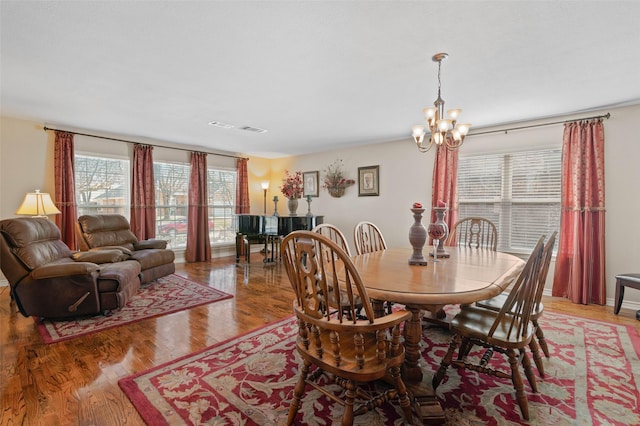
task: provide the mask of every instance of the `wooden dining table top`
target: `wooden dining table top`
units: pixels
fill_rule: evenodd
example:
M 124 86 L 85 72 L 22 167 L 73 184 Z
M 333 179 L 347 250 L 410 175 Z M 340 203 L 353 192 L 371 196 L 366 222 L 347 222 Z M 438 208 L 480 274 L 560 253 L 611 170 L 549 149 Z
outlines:
M 391 248 L 371 253 L 353 256 L 353 262 L 360 273 L 370 298 L 410 305 L 425 305 L 464 304 L 493 297 L 506 289 L 523 269 L 525 261 L 514 255 L 482 249 L 463 247 L 445 247 L 450 256 L 434 262 L 430 258 L 426 266 L 410 265 L 408 261 L 412 253 L 411 248 Z

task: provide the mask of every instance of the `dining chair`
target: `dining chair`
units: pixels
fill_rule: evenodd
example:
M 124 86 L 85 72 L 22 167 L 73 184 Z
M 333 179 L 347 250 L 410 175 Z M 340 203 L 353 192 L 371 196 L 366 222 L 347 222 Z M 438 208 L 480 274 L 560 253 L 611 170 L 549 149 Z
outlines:
M 354 241 L 357 255 L 370 253 L 386 249 L 387 245 L 385 240 L 381 231 L 373 222 L 363 221 L 356 224 L 354 228 Z M 387 313 L 391 313 L 393 304 L 388 301 L 384 301 Z
M 315 226 L 311 231 L 316 232 L 326 236 L 330 239 L 335 242 L 351 257 L 351 253 L 348 245 L 347 240 L 343 233 L 335 225 L 324 223 Z
M 544 310 L 544 306 L 542 302 L 542 297 L 557 235 L 557 230 L 547 241 L 544 247 L 542 257 L 538 278 L 539 281 L 537 287 L 534 300 L 533 310 L 530 318 L 535 328 L 535 335 L 532 339 L 529 345 L 538 371 L 541 377 L 545 376 L 544 365 L 539 354 L 539 347 L 541 347 L 546 358 L 550 357 L 548 346 L 542 329 L 538 321 L 542 316 Z M 501 309 L 508 297 L 508 292 L 504 292 L 494 297 L 486 300 L 476 302 L 476 306 L 497 311 Z
M 303 363 L 290 407 L 287 424 L 293 425 L 307 385 L 344 406 L 341 425 L 352 425 L 355 417 L 374 409 L 391 400 L 399 402 L 408 423 L 412 424 L 412 410 L 407 390 L 400 373 L 400 368 L 404 361 L 405 349 L 401 341 L 401 327 L 412 316 L 407 310 L 400 310 L 388 315 L 376 318 L 363 281 L 346 251 L 328 237 L 312 231 L 294 231 L 285 237 L 282 244 L 282 261 L 295 294 L 293 308 L 297 319 L 298 331 L 296 341 L 296 349 Z M 332 292 L 340 299 L 344 293 L 349 301 L 350 311 L 321 309 L 331 303 L 328 289 L 341 284 L 343 292 Z M 391 387 L 386 386 L 380 393 L 362 389 L 360 384 L 376 381 L 384 378 L 390 381 Z M 357 318 L 355 299 L 362 300 L 366 318 Z M 338 395 L 327 388 L 332 384 L 337 384 L 344 389 Z
M 381 231 L 373 222 L 363 221 L 356 224 L 354 231 L 354 240 L 356 252 L 358 255 L 386 249 L 387 245 Z
M 480 217 L 467 217 L 456 222 L 451 229 L 445 245 L 450 246 L 461 246 L 490 249 L 496 252 L 498 238 L 496 226 L 490 220 Z
M 535 332 L 535 328 L 530 320 L 533 308 L 542 258 L 544 237 L 541 237 L 516 280 L 500 311 L 495 311 L 470 305 L 461 310 L 451 321 L 450 330 L 453 335 L 447 352 L 444 356 L 437 371 L 432 380 L 434 391 L 443 380 L 449 365 L 505 379 L 511 379 L 516 393 L 516 399 L 524 419 L 529 420 L 528 402 L 519 368 L 521 362 L 526 376 L 533 391 L 537 393 L 537 386 L 529 358 L 525 351 Z M 489 363 L 494 353 L 503 354 L 508 360 L 510 368 L 509 373 Z M 475 345 L 484 347 L 487 351 L 480 357 L 469 357 L 469 349 Z M 458 349 L 458 358 L 453 361 L 453 354 Z
M 346 238 L 342 232 L 336 226 L 331 224 L 324 223 L 315 226 L 312 231 L 323 235 L 327 237 L 333 241 L 339 246 L 351 257 L 350 250 Z M 350 305 L 348 304 L 345 306 L 339 306 L 341 305 L 332 306 L 330 307 L 336 308 L 345 309 L 345 312 L 349 312 Z M 359 316 L 362 308 L 362 304 L 360 300 L 357 300 L 356 303 L 358 314 Z M 341 300 L 346 300 L 346 298 L 342 296 Z M 334 289 L 330 289 L 331 292 Z

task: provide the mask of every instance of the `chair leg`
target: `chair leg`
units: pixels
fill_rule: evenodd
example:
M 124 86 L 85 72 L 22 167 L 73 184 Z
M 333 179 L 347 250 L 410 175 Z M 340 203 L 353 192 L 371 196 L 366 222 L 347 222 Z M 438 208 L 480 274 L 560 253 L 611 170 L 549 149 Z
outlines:
M 616 315 L 619 313 L 623 299 L 624 295 L 625 286 L 621 283 L 620 279 L 617 279 L 616 284 L 615 296 L 614 301 L 614 307 L 613 311 Z
M 536 337 L 541 348 L 546 358 L 550 358 L 550 354 L 548 346 L 542 329 L 539 325 L 537 320 L 533 320 L 532 322 L 533 324 L 536 328 Z
M 394 367 L 389 370 L 393 379 L 394 379 L 395 387 L 398 393 L 400 405 L 405 415 L 407 425 L 408 424 L 413 424 L 413 420 L 412 416 L 411 405 L 406 386 L 402 380 L 399 367 Z
M 519 358 L 513 349 L 508 349 L 507 354 L 511 370 L 512 382 L 514 386 L 516 393 L 516 398 L 518 402 L 519 407 L 523 416 L 525 420 L 529 420 L 528 403 L 526 395 L 524 391 L 524 385 L 521 376 L 519 372 Z
M 458 355 L 457 359 L 460 360 L 464 359 L 470 352 L 474 345 L 471 340 L 471 339 L 467 338 L 463 338 L 461 342 L 459 352 L 458 350 Z
M 301 405 L 301 400 L 306 384 L 306 379 L 308 375 L 311 362 L 304 361 L 303 365 L 300 371 L 300 376 L 294 390 L 294 396 L 290 406 L 289 412 L 288 414 L 287 425 L 290 426 L 294 423 L 296 414 L 299 409 Z
M 344 410 L 343 415 L 341 421 L 342 426 L 352 426 L 354 417 L 354 405 L 356 396 L 355 385 L 353 381 L 349 380 L 345 386 L 346 390 L 345 395 L 345 399 Z
M 534 393 L 538 392 L 537 386 L 537 382 L 532 368 L 530 360 L 526 352 L 525 348 L 523 348 L 519 350 L 520 352 L 520 356 L 522 359 L 522 364 L 528 381 Z
M 445 375 L 449 365 L 450 365 L 453 357 L 453 354 L 458 346 L 460 345 L 461 337 L 457 334 L 453 336 L 453 337 L 449 345 L 448 351 L 443 358 L 439 367 L 437 371 L 434 375 L 432 379 L 432 386 L 434 390 L 439 386 Z
M 533 355 L 533 358 L 541 378 L 545 378 L 544 365 L 542 359 L 539 352 L 539 347 L 535 336 L 533 336 L 529 344 L 530 349 Z

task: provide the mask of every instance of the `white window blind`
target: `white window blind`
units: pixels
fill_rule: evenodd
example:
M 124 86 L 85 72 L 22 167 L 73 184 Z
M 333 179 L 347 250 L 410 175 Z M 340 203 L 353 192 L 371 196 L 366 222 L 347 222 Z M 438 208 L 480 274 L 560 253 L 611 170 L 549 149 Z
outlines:
M 549 235 L 559 229 L 561 186 L 561 149 L 556 149 L 539 150 L 477 156 L 460 157 L 458 175 L 459 219 L 472 216 L 481 216 L 493 221 L 498 230 L 498 250 L 517 253 L 529 253 L 534 247 L 541 234 Z

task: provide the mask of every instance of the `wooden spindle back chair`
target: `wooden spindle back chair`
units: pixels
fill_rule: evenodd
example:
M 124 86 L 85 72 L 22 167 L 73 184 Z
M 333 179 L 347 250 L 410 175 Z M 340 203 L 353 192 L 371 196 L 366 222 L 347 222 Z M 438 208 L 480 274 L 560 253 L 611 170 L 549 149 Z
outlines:
M 400 368 L 404 360 L 405 350 L 400 339 L 400 326 L 412 316 L 409 312 L 403 310 L 375 319 L 372 306 L 361 278 L 347 253 L 335 242 L 318 233 L 309 231 L 294 231 L 285 237 L 282 244 L 282 261 L 295 293 L 293 308 L 298 320 L 297 350 L 303 361 L 288 416 L 288 425 L 293 424 L 307 384 L 344 406 L 341 425 L 353 424 L 354 416 L 366 413 L 390 400 L 399 401 L 408 423 L 412 423 L 412 413 L 406 387 L 400 375 Z M 378 380 L 388 377 L 393 386 L 380 395 L 362 391 L 358 384 Z M 321 375 L 345 389 L 340 398 L 329 392 L 322 381 L 318 382 Z M 335 294 L 340 304 L 350 306 L 350 311 L 323 309 L 332 303 L 329 299 L 331 293 Z M 366 318 L 359 318 L 356 314 L 355 300 L 362 300 Z M 337 286 L 342 287 L 340 292 L 330 292 Z M 348 303 L 341 300 L 342 295 L 346 295 Z
M 543 250 L 541 264 L 538 279 L 538 284 L 534 300 L 533 310 L 531 314 L 531 320 L 535 328 L 535 336 L 529 345 L 532 352 L 537 369 L 541 377 L 545 375 L 543 362 L 539 354 L 540 346 L 546 358 L 550 357 L 549 349 L 542 329 L 539 323 L 539 319 L 542 315 L 544 310 L 544 306 L 542 302 L 542 296 L 556 240 L 557 232 L 554 232 L 550 238 L 546 242 Z M 487 309 L 498 311 L 502 308 L 508 296 L 508 292 L 504 292 L 494 297 L 486 300 L 476 302 L 476 306 Z
M 534 392 L 538 390 L 529 359 L 525 352 L 535 332 L 535 328 L 530 320 L 534 305 L 543 250 L 544 237 L 541 237 L 511 289 L 501 309 L 498 312 L 470 305 L 465 307 L 451 320 L 450 329 L 453 334 L 448 350 L 432 380 L 433 389 L 436 389 L 443 379 L 449 365 L 491 375 L 500 378 L 511 379 L 516 392 L 516 398 L 524 419 L 529 419 L 528 403 L 519 367 L 522 362 L 526 376 Z M 495 352 L 505 355 L 510 365 L 510 371 L 506 372 L 492 366 L 488 363 Z M 476 358 L 467 358 L 470 348 L 475 345 L 486 348 L 484 355 L 475 363 Z M 458 360 L 452 361 L 454 352 L 458 348 Z

